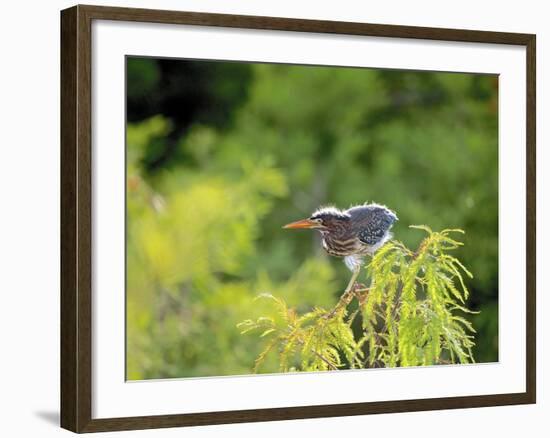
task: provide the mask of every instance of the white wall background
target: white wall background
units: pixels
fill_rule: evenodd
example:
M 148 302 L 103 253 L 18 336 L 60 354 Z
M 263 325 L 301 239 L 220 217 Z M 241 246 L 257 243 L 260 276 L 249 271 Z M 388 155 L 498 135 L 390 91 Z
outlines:
M 26 436 L 35 437 L 69 436 L 69 432 L 58 429 L 59 379 L 59 17 L 59 10 L 73 5 L 71 1 L 53 0 L 45 1 L 3 2 L 0 20 L 0 45 L 2 56 L 0 69 L 0 250 L 0 435 L 10 437 Z M 549 178 L 542 172 L 550 163 L 550 153 L 541 146 L 548 142 L 549 128 L 542 123 L 549 118 L 550 89 L 544 80 L 549 78 L 550 13 L 543 1 L 525 0 L 521 2 L 488 1 L 419 1 L 365 2 L 342 0 L 336 2 L 216 0 L 113 0 L 106 2 L 88 1 L 94 4 L 321 19 L 537 33 L 538 118 L 538 303 L 538 404 L 533 406 L 504 407 L 235 425 L 104 434 L 108 436 L 176 437 L 261 436 L 265 438 L 284 436 L 343 436 L 471 437 L 544 436 L 548 433 L 548 416 L 550 412 L 550 387 L 543 370 L 550 363 L 549 348 L 542 349 L 550 327 L 543 319 L 548 306 L 544 294 L 550 285 L 548 273 L 543 271 L 548 260 L 544 250 L 550 246 L 550 234 L 543 223 L 550 223 L 550 211 L 547 206 Z

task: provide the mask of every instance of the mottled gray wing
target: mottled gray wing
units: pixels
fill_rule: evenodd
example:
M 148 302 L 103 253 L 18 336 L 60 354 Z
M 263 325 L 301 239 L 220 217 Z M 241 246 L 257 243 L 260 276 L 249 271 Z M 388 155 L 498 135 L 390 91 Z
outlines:
M 384 237 L 397 219 L 396 215 L 390 210 L 383 206 L 375 205 L 368 205 L 350 208 L 347 212 L 350 215 L 354 224 L 357 228 L 357 234 L 360 241 L 370 246 L 374 245 L 384 238 Z

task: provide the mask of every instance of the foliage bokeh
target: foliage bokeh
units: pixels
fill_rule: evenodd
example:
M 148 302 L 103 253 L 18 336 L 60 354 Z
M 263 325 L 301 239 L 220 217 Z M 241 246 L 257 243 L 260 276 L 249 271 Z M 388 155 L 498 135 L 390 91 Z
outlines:
M 253 298 L 262 292 L 281 297 L 291 306 L 305 312 L 316 306 L 329 307 L 336 302 L 350 275 L 340 260 L 325 256 L 315 233 L 283 231 L 281 225 L 309 215 L 318 205 L 330 203 L 343 207 L 367 201 L 383 203 L 396 211 L 400 219 L 393 229 L 396 237 L 412 248 L 418 245 L 418 235 L 407 225 L 425 223 L 435 229 L 460 228 L 466 230 L 464 247 L 457 255 L 475 274 L 467 283 L 471 293 L 467 307 L 482 311 L 470 318 L 477 331 L 473 353 L 477 362 L 498 361 L 498 78 L 490 75 L 154 59 L 129 57 L 127 63 L 127 377 L 137 379 L 222 375 L 250 373 L 262 346 L 252 337 L 242 337 L 235 324 L 266 312 L 263 302 Z M 262 372 L 277 372 L 278 363 L 267 360 L 262 366 Z

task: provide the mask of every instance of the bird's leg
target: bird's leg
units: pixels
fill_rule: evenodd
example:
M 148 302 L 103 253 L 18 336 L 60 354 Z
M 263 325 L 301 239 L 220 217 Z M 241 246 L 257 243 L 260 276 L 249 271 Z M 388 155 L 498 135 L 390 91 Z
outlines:
M 346 288 L 339 301 L 332 311 L 327 314 L 326 317 L 328 319 L 332 318 L 336 313 L 349 304 L 355 292 L 355 283 L 359 274 L 361 270 L 361 265 L 354 268 L 352 276 Z
M 355 283 L 354 288 L 354 294 L 358 301 L 361 306 L 364 304 L 367 298 L 370 288 L 363 284 L 359 283 Z
M 367 299 L 370 288 L 366 287 L 366 285 L 360 283 L 356 283 L 354 288 L 353 293 L 355 297 L 358 301 L 361 306 L 364 305 Z
M 352 277 L 351 278 L 345 290 L 344 295 L 346 295 L 350 293 L 354 288 L 355 283 L 359 274 L 361 270 L 361 266 L 357 266 L 353 271 Z

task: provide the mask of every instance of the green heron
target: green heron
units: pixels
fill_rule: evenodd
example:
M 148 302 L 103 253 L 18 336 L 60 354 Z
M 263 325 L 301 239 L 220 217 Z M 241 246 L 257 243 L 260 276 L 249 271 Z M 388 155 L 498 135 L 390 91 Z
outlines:
M 344 257 L 345 264 L 353 273 L 344 294 L 349 294 L 354 285 L 366 255 L 372 255 L 392 237 L 390 230 L 392 226 L 398 219 L 395 213 L 383 205 L 373 203 L 352 207 L 346 210 L 341 210 L 334 207 L 323 207 L 314 212 L 309 218 L 287 224 L 282 228 L 297 229 L 317 229 L 322 234 L 322 245 L 328 254 L 339 257 Z

